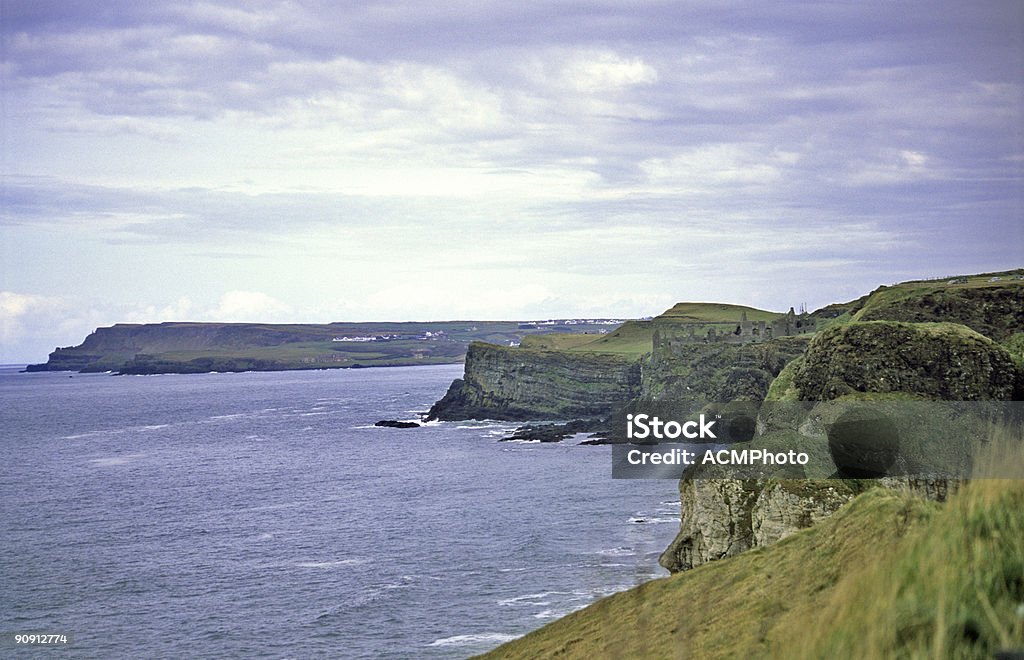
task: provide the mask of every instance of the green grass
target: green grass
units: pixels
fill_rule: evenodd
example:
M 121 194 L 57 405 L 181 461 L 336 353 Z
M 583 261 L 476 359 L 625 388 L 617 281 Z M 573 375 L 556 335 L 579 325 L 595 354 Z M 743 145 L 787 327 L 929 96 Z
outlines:
M 638 356 L 651 352 L 654 324 L 650 321 L 627 321 L 627 322 L 589 343 L 576 346 L 569 350 L 573 351 L 604 352 Z
M 675 322 L 700 323 L 739 322 L 742 312 L 746 312 L 749 321 L 770 321 L 780 316 L 780 313 L 768 311 L 746 306 L 721 303 L 684 302 L 676 304 L 657 318 L 665 320 L 671 320 Z
M 991 288 L 1013 286 L 1024 286 L 1024 280 L 1016 279 L 1024 274 L 1024 269 L 947 278 L 939 280 L 921 280 L 904 282 L 881 288 L 872 293 L 863 306 L 849 317 L 849 321 L 857 321 L 871 314 L 873 310 L 897 305 L 902 301 L 950 290 Z M 965 283 L 949 284 L 950 280 L 966 279 Z M 997 281 L 989 281 L 995 277 L 999 277 Z
M 997 650 L 1024 648 L 1024 480 L 980 479 L 967 484 L 943 506 L 909 493 L 876 488 L 864 493 L 827 520 L 776 543 L 615 594 L 496 649 L 484 658 L 719 658 L 932 657 L 990 658 Z M 1015 476 L 1022 472 L 1019 431 L 1000 445 L 1013 444 L 1009 454 L 993 459 L 998 465 L 1015 465 Z
M 582 347 L 593 343 L 603 336 L 599 334 L 576 334 L 550 333 L 546 334 L 530 335 L 523 338 L 521 346 L 525 348 L 533 348 L 545 350 L 569 350 Z

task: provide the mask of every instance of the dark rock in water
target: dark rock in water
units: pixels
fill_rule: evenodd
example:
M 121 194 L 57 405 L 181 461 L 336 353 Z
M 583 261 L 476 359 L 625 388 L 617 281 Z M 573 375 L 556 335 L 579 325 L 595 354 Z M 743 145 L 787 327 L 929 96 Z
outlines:
M 525 441 L 558 442 L 572 435 L 600 430 L 603 426 L 601 420 L 574 420 L 563 424 L 545 424 L 527 425 L 517 428 L 512 435 L 503 438 L 499 441 Z
M 393 420 L 380 420 L 373 425 L 379 427 L 398 428 L 402 429 L 411 428 L 416 428 L 421 426 L 419 423 L 413 422 Z

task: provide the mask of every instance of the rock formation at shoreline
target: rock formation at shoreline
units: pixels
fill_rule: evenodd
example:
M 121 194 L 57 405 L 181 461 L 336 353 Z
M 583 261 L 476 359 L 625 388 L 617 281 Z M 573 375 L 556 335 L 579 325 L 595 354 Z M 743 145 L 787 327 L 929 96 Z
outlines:
M 525 348 L 504 347 L 481 343 L 472 343 L 467 353 L 464 378 L 455 381 L 442 399 L 435 403 L 426 419 L 456 420 L 465 419 L 487 419 L 516 420 L 592 418 L 606 417 L 622 402 L 635 397 L 640 391 L 640 364 L 630 357 L 607 353 L 573 353 Z

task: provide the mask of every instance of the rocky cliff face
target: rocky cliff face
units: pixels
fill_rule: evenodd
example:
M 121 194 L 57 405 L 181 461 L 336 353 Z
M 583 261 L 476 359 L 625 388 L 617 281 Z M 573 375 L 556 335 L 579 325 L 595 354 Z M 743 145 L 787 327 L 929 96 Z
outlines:
M 749 549 L 773 543 L 797 531 L 808 527 L 829 516 L 860 492 L 859 483 L 843 481 L 826 481 L 710 479 L 685 480 L 680 481 L 681 521 L 680 532 L 659 559 L 659 563 L 671 572 L 686 570 L 711 561 L 732 556 Z
M 903 295 L 897 290 L 883 288 L 877 291 L 864 303 L 863 308 L 855 317 L 860 321 L 885 320 L 917 323 L 938 321 L 962 324 L 981 334 L 998 341 L 1002 340 L 1024 328 L 1024 281 L 1017 279 L 1018 275 L 1006 276 L 1006 282 L 982 287 L 923 287 L 909 295 Z
M 606 353 L 552 351 L 505 347 L 482 343 L 472 343 L 468 349 L 464 378 L 454 381 L 445 396 L 431 408 L 427 418 L 446 420 L 471 419 L 500 419 L 513 420 L 591 418 L 604 417 L 640 392 L 640 364 L 635 358 Z

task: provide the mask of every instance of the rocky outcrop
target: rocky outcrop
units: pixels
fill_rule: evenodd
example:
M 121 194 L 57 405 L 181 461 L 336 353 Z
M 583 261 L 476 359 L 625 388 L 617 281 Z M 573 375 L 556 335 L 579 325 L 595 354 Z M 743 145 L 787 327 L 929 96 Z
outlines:
M 961 325 L 949 323 L 911 323 L 877 321 L 836 326 L 818 334 L 808 347 L 802 361 L 793 374 L 792 384 L 801 400 L 828 400 L 854 393 L 914 393 L 928 398 L 948 400 L 1008 400 L 1013 398 L 1019 386 L 1020 376 L 1017 365 L 1008 351 L 990 339 Z
M 962 324 L 981 334 L 998 341 L 1024 329 L 1024 282 L 1019 281 L 1019 272 L 1004 277 L 1007 282 L 976 287 L 942 286 L 922 287 L 907 294 L 896 288 L 883 287 L 873 292 L 855 318 L 859 321 L 886 320 L 918 323 L 939 321 Z
M 832 514 L 862 490 L 858 482 L 836 481 L 702 479 L 680 481 L 681 517 L 680 532 L 659 559 L 659 563 L 671 572 L 686 570 L 711 561 L 732 556 L 749 549 L 773 543 L 801 529 L 807 528 Z
M 496 419 L 511 420 L 597 418 L 604 417 L 640 392 L 640 364 L 635 358 L 609 353 L 554 351 L 498 346 L 479 342 L 471 344 L 467 353 L 464 378 L 455 380 L 444 397 L 431 408 L 426 419 L 454 420 L 465 419 Z

